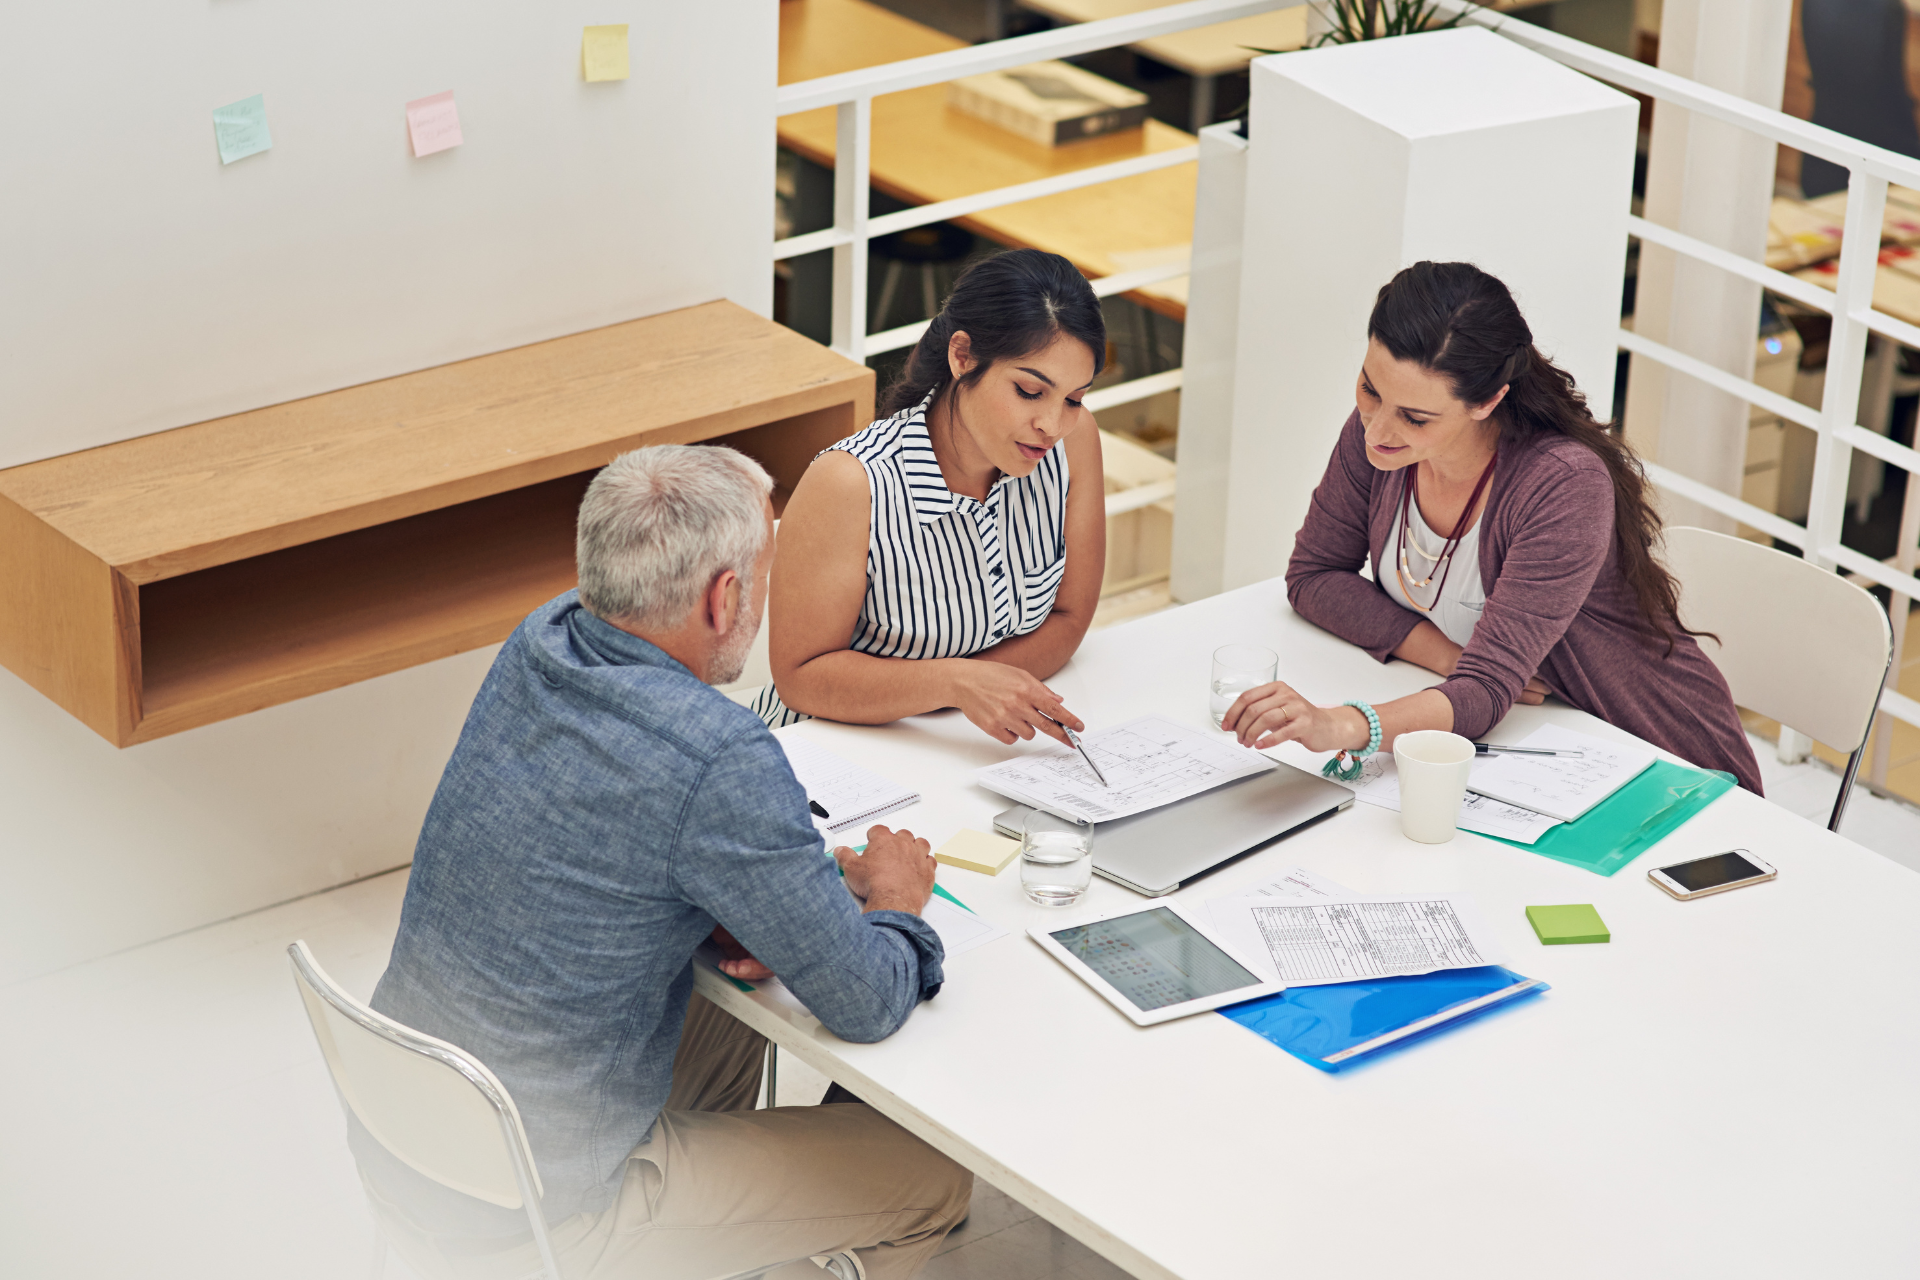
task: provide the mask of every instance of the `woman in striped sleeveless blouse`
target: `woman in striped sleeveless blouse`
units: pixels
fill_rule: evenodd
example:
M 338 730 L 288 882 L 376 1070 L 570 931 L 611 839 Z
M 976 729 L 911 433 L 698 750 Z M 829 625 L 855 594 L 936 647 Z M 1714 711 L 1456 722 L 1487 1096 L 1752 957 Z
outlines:
M 882 723 L 951 706 L 1002 743 L 1085 727 L 1043 682 L 1072 657 L 1097 605 L 1105 554 L 1104 482 L 1098 428 L 1080 400 L 1104 362 L 1105 332 L 1100 307 L 1086 280 L 1063 257 L 1020 249 L 981 261 L 964 274 L 882 403 L 883 418 L 817 457 L 797 487 L 782 518 L 768 606 L 772 684 L 754 706 L 773 728 L 812 714 L 850 723 Z

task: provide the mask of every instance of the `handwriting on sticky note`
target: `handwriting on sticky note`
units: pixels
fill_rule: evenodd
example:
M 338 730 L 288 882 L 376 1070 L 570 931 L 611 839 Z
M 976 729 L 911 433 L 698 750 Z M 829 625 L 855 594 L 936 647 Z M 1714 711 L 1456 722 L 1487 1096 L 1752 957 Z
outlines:
M 584 79 L 590 82 L 627 80 L 629 72 L 628 24 L 586 26 L 583 31 L 582 56 L 582 67 Z
M 463 141 L 461 126 L 452 90 L 408 102 L 406 106 L 410 140 L 415 157 L 422 157 L 460 145 Z
M 219 153 L 223 165 L 269 149 L 273 146 L 265 114 L 263 95 L 256 94 L 250 97 L 214 110 L 213 116 Z

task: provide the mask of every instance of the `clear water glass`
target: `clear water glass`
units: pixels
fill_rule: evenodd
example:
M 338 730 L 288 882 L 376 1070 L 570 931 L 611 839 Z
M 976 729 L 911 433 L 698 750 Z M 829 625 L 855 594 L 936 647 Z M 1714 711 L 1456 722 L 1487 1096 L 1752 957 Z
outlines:
M 1032 809 L 1026 819 L 1021 847 L 1021 883 L 1028 900 L 1043 906 L 1069 906 L 1079 901 L 1089 886 L 1092 873 L 1093 824 Z
M 1213 653 L 1209 703 L 1212 721 L 1216 729 L 1221 727 L 1224 716 L 1241 694 L 1277 679 L 1277 655 L 1271 650 L 1258 646 L 1242 644 L 1221 646 Z

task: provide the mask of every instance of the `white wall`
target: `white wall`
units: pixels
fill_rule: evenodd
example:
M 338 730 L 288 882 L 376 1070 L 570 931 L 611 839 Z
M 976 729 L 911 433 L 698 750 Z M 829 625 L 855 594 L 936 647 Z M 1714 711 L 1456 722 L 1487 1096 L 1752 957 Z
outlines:
M 770 306 L 777 0 L 620 0 L 618 4 L 509 0 L 109 0 L 105 5 L 10 6 L 0 54 L 0 467 L 719 297 L 765 312 Z M 493 649 L 445 660 L 118 752 L 9 673 L 0 669 L 0 985 L 407 862 L 428 801 Z M 263 92 L 275 148 L 222 168 L 214 146 L 212 109 Z M 466 143 L 417 161 L 406 144 L 404 102 L 450 88 L 457 95 Z M 582 25 L 629 22 L 633 73 L 629 82 L 584 84 L 578 76 Z
M 1375 294 L 1400 268 L 1423 259 L 1473 261 L 1511 287 L 1543 351 L 1567 368 L 1603 415 L 1611 401 L 1637 114 L 1633 99 L 1477 27 L 1284 54 L 1255 60 L 1227 519 L 1224 585 L 1228 589 L 1281 574 L 1340 427 L 1354 408 L 1354 386 Z
M 770 308 L 777 0 L 330 0 L 108 0 L 102 4 L 9 5 L 0 60 L 0 467 L 725 296 L 764 313 Z M 271 151 L 222 167 L 214 145 L 213 109 L 262 92 L 275 145 Z M 415 160 L 406 139 L 404 102 L 450 88 L 459 107 L 465 145 Z M 632 79 L 591 85 L 580 78 L 581 26 L 611 22 L 631 25 Z

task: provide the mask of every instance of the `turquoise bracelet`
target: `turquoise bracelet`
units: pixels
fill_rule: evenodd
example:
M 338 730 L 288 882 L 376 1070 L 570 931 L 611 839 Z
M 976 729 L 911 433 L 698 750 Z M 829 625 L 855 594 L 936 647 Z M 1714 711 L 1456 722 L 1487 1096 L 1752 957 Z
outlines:
M 1366 746 L 1357 750 L 1340 750 L 1323 766 L 1322 775 L 1342 781 L 1354 781 L 1361 776 L 1364 761 L 1379 751 L 1382 738 L 1382 730 L 1378 715 L 1370 705 L 1362 701 L 1348 700 L 1342 704 L 1360 710 L 1366 718 L 1369 728 L 1369 739 Z

